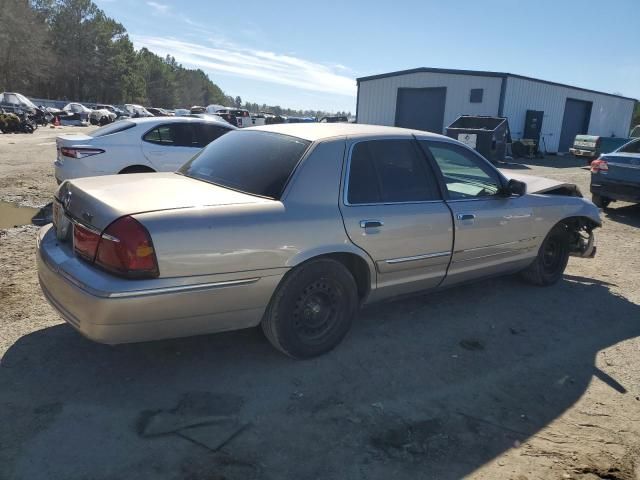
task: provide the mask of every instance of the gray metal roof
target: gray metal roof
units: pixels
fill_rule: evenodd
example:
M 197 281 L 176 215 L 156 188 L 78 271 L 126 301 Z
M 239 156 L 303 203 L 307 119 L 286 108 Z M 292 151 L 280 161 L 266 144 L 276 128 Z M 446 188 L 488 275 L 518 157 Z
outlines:
M 416 73 L 435 73 L 478 76 L 485 77 L 494 77 L 503 78 L 512 77 L 550 85 L 564 87 L 582 91 L 614 97 L 638 102 L 638 100 L 633 98 L 574 86 L 520 75 L 502 72 L 478 71 L 472 70 L 447 69 L 424 67 L 410 69 L 369 76 L 357 78 L 358 85 L 360 82 L 385 78 Z

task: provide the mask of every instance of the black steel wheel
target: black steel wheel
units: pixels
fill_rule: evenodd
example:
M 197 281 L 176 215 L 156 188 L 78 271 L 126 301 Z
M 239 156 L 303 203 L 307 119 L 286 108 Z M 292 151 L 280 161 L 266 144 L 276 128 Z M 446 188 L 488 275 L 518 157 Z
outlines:
M 569 235 L 566 225 L 562 224 L 557 224 L 549 233 L 540 247 L 535 260 L 528 268 L 521 272 L 521 276 L 530 283 L 542 286 L 552 285 L 562 278 L 565 269 L 567 265 L 570 252 L 569 249 Z
M 309 358 L 325 353 L 339 344 L 349 330 L 358 305 L 358 299 L 356 283 L 348 269 L 340 262 L 327 258 L 310 261 L 296 268 L 285 277 L 273 297 L 262 322 L 262 328 L 270 342 L 285 354 L 295 358 Z

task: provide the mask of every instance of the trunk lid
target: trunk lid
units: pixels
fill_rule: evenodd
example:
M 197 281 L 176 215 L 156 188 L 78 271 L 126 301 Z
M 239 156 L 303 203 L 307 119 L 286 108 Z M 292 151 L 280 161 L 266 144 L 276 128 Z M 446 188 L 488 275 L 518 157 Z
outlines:
M 608 166 L 606 173 L 602 172 L 603 178 L 629 183 L 636 183 L 640 184 L 640 153 L 634 153 L 614 152 L 601 156 L 601 159 L 606 161 Z
M 207 206 L 273 202 L 270 200 L 239 192 L 174 173 L 145 173 L 141 174 L 116 175 L 82 178 L 64 182 L 56 194 L 56 201 L 64 210 L 64 215 L 102 232 L 112 222 L 122 216 L 154 211 Z
M 57 159 L 59 163 L 63 164 L 66 158 L 66 157 L 62 155 L 61 150 L 64 147 L 92 147 L 91 143 L 94 139 L 94 137 L 82 134 L 78 134 L 76 135 L 61 135 L 56 138 L 56 143 Z

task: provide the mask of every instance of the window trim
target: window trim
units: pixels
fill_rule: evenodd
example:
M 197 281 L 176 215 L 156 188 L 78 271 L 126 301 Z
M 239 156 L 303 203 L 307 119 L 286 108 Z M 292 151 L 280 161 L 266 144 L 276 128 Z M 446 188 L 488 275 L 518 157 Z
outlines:
M 386 136 L 384 137 L 373 137 L 360 139 L 352 142 L 349 146 L 347 153 L 347 160 L 345 163 L 345 169 L 344 180 L 342 188 L 342 201 L 344 206 L 349 207 L 379 206 L 384 205 L 401 205 L 422 204 L 441 203 L 445 201 L 441 185 L 440 172 L 433 172 L 433 168 L 429 160 L 424 153 L 422 148 L 418 145 L 414 136 L 409 137 L 405 136 Z M 386 140 L 403 140 L 408 141 L 413 144 L 414 148 L 417 149 L 416 153 L 424 160 L 427 173 L 430 171 L 435 175 L 436 184 L 438 188 L 439 199 L 431 200 L 402 201 L 394 202 L 381 202 L 359 203 L 351 204 L 348 199 L 348 195 L 352 154 L 355 146 L 361 143 L 373 141 L 383 141 Z
M 442 171 L 438 165 L 430 150 L 426 149 L 419 145 L 419 148 L 422 150 L 434 169 L 444 198 L 447 203 L 480 201 L 493 200 L 503 200 L 511 197 L 506 197 L 498 193 L 494 195 L 473 198 L 459 199 L 454 199 L 450 197 Z M 467 151 L 484 163 L 488 168 L 496 173 L 501 184 L 502 189 L 506 188 L 508 181 L 506 177 L 490 162 L 482 156 L 476 151 L 461 143 L 432 138 L 416 137 L 417 143 L 424 141 L 430 144 L 454 145 Z

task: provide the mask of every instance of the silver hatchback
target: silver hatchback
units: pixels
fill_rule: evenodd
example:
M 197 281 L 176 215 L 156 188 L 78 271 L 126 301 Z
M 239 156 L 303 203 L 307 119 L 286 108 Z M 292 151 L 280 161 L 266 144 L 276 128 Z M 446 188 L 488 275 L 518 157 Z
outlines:
M 600 225 L 599 210 L 573 186 L 531 177 L 507 178 L 473 150 L 447 137 L 399 128 L 335 123 L 274 125 L 233 131 L 213 142 L 175 173 L 125 175 L 77 179 L 62 183 L 54 199 L 55 222 L 39 232 L 38 271 L 44 294 L 72 326 L 91 339 L 112 344 L 200 334 L 261 325 L 268 339 L 283 352 L 297 358 L 317 356 L 335 347 L 346 334 L 360 305 L 404 294 L 436 289 L 491 276 L 518 272 L 532 284 L 551 285 L 561 278 L 570 254 L 590 258 L 595 252 L 593 229 Z

